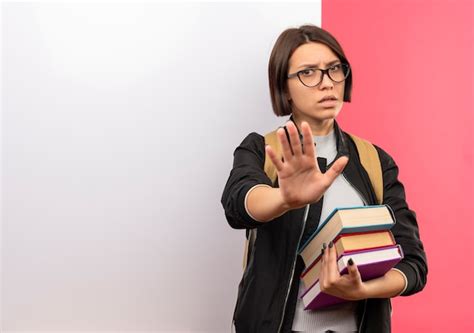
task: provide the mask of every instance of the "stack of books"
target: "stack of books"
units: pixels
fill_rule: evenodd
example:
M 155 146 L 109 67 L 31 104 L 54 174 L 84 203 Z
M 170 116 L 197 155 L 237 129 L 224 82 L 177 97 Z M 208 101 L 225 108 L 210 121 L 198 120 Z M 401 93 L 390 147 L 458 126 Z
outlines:
M 321 269 L 321 250 L 324 243 L 329 244 L 332 240 L 337 251 L 337 263 L 340 274 L 347 274 L 348 259 L 352 258 L 360 273 L 363 281 L 368 280 L 382 276 L 399 262 L 403 257 L 402 249 L 395 241 L 390 229 L 395 223 L 395 216 L 388 205 L 375 205 L 371 206 L 337 208 L 332 212 L 316 231 L 300 249 L 299 252 L 307 268 L 300 274 L 306 290 L 301 296 L 306 310 L 314 310 L 340 303 L 346 302 L 346 300 L 321 292 L 319 285 L 319 277 Z

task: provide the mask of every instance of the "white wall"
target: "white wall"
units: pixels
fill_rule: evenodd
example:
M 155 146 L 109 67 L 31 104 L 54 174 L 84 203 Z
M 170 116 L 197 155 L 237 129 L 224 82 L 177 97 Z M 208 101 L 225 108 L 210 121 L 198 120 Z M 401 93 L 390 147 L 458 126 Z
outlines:
M 135 330 L 164 331 L 229 331 L 241 270 L 244 231 L 231 229 L 225 220 L 220 197 L 231 167 L 233 150 L 250 131 L 265 133 L 286 120 L 273 116 L 268 93 L 267 64 L 272 46 L 280 32 L 287 28 L 307 23 L 320 24 L 321 2 L 299 4 L 273 3 L 200 3 L 90 4 L 2 3 L 2 150 L 1 327 L 4 332 L 20 330 L 103 331 Z

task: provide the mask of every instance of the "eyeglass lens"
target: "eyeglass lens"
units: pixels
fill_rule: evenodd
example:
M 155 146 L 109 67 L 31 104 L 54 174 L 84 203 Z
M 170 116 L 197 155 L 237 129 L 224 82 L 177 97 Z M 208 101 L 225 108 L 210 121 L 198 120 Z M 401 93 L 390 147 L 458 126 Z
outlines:
M 316 86 L 322 81 L 323 77 L 323 73 L 321 70 L 308 68 L 308 69 L 304 70 L 299 73 L 299 77 L 303 84 L 307 86 Z M 341 82 L 345 80 L 348 75 L 349 70 L 347 65 L 343 64 L 339 64 L 329 68 L 328 73 L 330 79 L 336 82 Z

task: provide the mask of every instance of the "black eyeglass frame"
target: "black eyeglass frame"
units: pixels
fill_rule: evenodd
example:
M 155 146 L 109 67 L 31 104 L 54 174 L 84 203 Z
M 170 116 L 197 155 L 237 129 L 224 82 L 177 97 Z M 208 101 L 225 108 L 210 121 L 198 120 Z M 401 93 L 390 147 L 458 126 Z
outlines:
M 312 67 L 308 67 L 303 69 L 299 71 L 288 75 L 287 77 L 288 79 L 293 78 L 297 76 L 299 80 L 304 86 L 309 87 L 315 87 L 319 85 L 324 79 L 324 75 L 327 74 L 328 77 L 334 82 L 338 83 L 342 82 L 346 80 L 350 73 L 350 68 L 349 64 L 345 63 L 337 63 L 339 64 L 335 64 L 330 67 L 326 69 L 321 69 Z M 300 76 L 300 74 L 308 69 L 317 70 L 322 72 L 321 79 L 318 83 L 312 86 L 309 86 L 304 83 Z M 343 71 L 345 74 L 344 79 L 339 81 L 333 79 L 329 73 L 329 71 L 335 67 L 337 66 L 342 66 Z

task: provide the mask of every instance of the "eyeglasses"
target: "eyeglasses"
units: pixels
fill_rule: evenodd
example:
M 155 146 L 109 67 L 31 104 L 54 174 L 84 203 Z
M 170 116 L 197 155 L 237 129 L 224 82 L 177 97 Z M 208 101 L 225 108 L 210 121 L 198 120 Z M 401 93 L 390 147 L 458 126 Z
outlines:
M 343 63 L 339 63 L 332 66 L 326 69 L 312 68 L 306 68 L 295 73 L 288 75 L 288 78 L 298 77 L 302 84 L 308 87 L 314 87 L 320 84 L 324 78 L 324 74 L 327 74 L 329 78 L 333 81 L 337 83 L 344 81 L 348 76 L 350 72 L 350 68 L 348 64 Z

